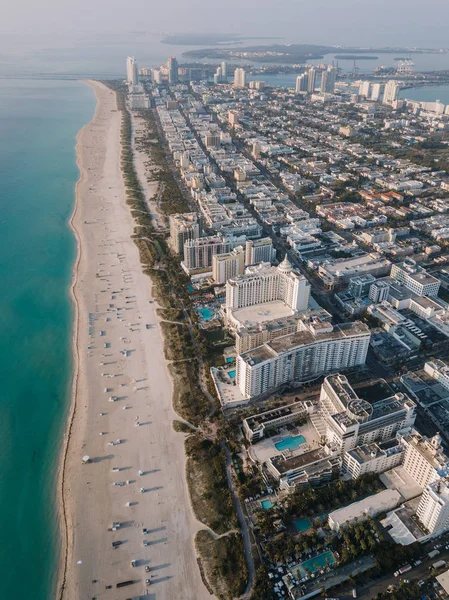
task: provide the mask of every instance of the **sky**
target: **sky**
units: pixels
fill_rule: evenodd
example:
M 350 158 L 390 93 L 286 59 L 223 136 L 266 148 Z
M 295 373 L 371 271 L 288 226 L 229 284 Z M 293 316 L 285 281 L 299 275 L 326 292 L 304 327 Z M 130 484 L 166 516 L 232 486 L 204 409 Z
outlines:
M 205 31 L 281 36 L 290 42 L 359 45 L 397 45 L 438 47 L 448 45 L 449 0 L 323 0 L 166 0 L 162 1 L 144 0 L 1 0 L 0 31 L 4 37 L 0 50 L 7 41 L 18 36 L 38 37 L 42 35 L 49 36 L 48 42 L 82 38 L 83 36 L 128 34 L 136 30 L 156 34 L 165 31 L 180 33 Z

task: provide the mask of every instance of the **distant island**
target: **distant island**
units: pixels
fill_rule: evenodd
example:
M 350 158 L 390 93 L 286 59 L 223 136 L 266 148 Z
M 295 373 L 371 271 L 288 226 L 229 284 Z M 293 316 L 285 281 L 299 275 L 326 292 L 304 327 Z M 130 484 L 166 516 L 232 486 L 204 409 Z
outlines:
M 338 54 L 340 55 L 335 55 L 334 58 L 338 60 L 361 60 L 359 59 L 366 60 L 378 60 L 379 56 L 363 55 L 361 58 L 361 54 Z
M 428 49 L 388 48 L 360 48 L 342 47 L 307 44 L 275 44 L 271 45 L 262 45 L 233 48 L 207 48 L 191 50 L 183 53 L 184 57 L 196 59 L 205 59 L 236 60 L 240 59 L 266 63 L 299 64 L 315 59 L 322 59 L 326 54 L 342 53 L 335 58 L 343 60 L 355 60 L 360 59 L 375 60 L 379 57 L 369 53 L 384 54 L 392 54 L 397 55 L 401 53 L 407 54 L 440 53 L 435 50 Z M 232 42 L 231 37 L 216 36 L 215 44 Z M 200 35 L 196 37 L 195 45 L 202 45 L 198 40 L 209 35 Z M 164 42 L 169 43 L 174 43 L 171 37 Z

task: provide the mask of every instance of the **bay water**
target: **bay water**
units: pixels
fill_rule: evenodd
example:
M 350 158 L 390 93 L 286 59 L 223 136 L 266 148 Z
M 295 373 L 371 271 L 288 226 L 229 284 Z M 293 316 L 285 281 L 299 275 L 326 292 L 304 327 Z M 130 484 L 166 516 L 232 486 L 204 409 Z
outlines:
M 56 506 L 56 487 L 59 457 L 70 400 L 72 309 L 69 291 L 76 248 L 75 240 L 68 223 L 74 207 L 74 187 L 78 177 L 75 150 L 76 134 L 94 115 L 95 99 L 92 89 L 79 81 L 2 80 L 0 85 L 0 448 L 0 598 L 46 600 L 54 597 L 60 546 L 60 539 Z

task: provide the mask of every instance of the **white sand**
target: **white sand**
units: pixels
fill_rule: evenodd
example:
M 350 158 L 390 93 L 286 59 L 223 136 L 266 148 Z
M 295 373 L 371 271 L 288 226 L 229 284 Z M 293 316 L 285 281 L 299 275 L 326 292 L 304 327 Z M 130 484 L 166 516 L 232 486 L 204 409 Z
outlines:
M 71 423 L 66 464 L 62 480 L 64 506 L 62 522 L 67 519 L 67 556 L 63 551 L 61 580 L 65 582 L 62 598 L 88 600 L 94 597 L 118 600 L 142 596 L 148 591 L 148 598 L 163 600 L 211 598 L 201 580 L 194 548 L 194 534 L 202 527 L 191 511 L 185 478 L 184 436 L 172 430 L 172 420 L 176 418 L 171 402 L 171 383 L 164 357 L 155 303 L 149 303 L 151 282 L 142 272 L 137 249 L 131 239 L 133 223 L 127 204 L 120 169 L 120 113 L 116 111 L 115 94 L 101 84 L 89 82 L 95 90 L 98 102 L 95 118 L 80 133 L 77 148 L 81 177 L 77 189 L 77 205 L 73 223 L 79 244 L 79 262 L 75 270 L 74 294 L 77 310 L 75 345 L 77 360 L 74 390 L 74 414 Z M 116 582 L 134 580 L 135 584 L 119 589 L 115 588 Z M 122 529 L 109 531 L 113 521 L 122 522 Z M 82 465 L 83 455 L 91 456 L 92 464 Z M 113 541 L 124 542 L 116 550 L 110 546 Z M 123 440 L 120 445 L 109 446 L 108 441 Z M 151 576 L 152 585 L 146 589 L 145 579 Z M 109 396 L 118 396 L 118 402 L 108 402 Z M 118 481 L 131 482 L 122 486 L 111 485 Z M 131 568 L 131 559 L 138 560 L 138 567 Z M 152 532 L 143 536 L 143 526 Z M 145 573 L 144 565 L 149 565 L 151 572 Z M 112 467 L 120 467 L 120 472 L 112 472 Z

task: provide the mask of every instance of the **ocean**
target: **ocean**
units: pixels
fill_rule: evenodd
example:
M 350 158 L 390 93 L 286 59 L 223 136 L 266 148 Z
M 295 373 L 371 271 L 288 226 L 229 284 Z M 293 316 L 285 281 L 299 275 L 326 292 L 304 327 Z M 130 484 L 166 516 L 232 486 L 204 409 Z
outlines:
M 79 176 L 75 160 L 75 139 L 80 128 L 92 118 L 95 106 L 95 96 L 88 86 L 76 81 L 2 80 L 0 84 L 0 360 L 1 367 L 0 420 L 0 598 L 46 600 L 52 597 L 56 580 L 60 543 L 56 507 L 56 490 L 57 466 L 70 399 L 72 307 L 69 292 L 76 247 L 68 222 L 74 206 L 74 186 Z

